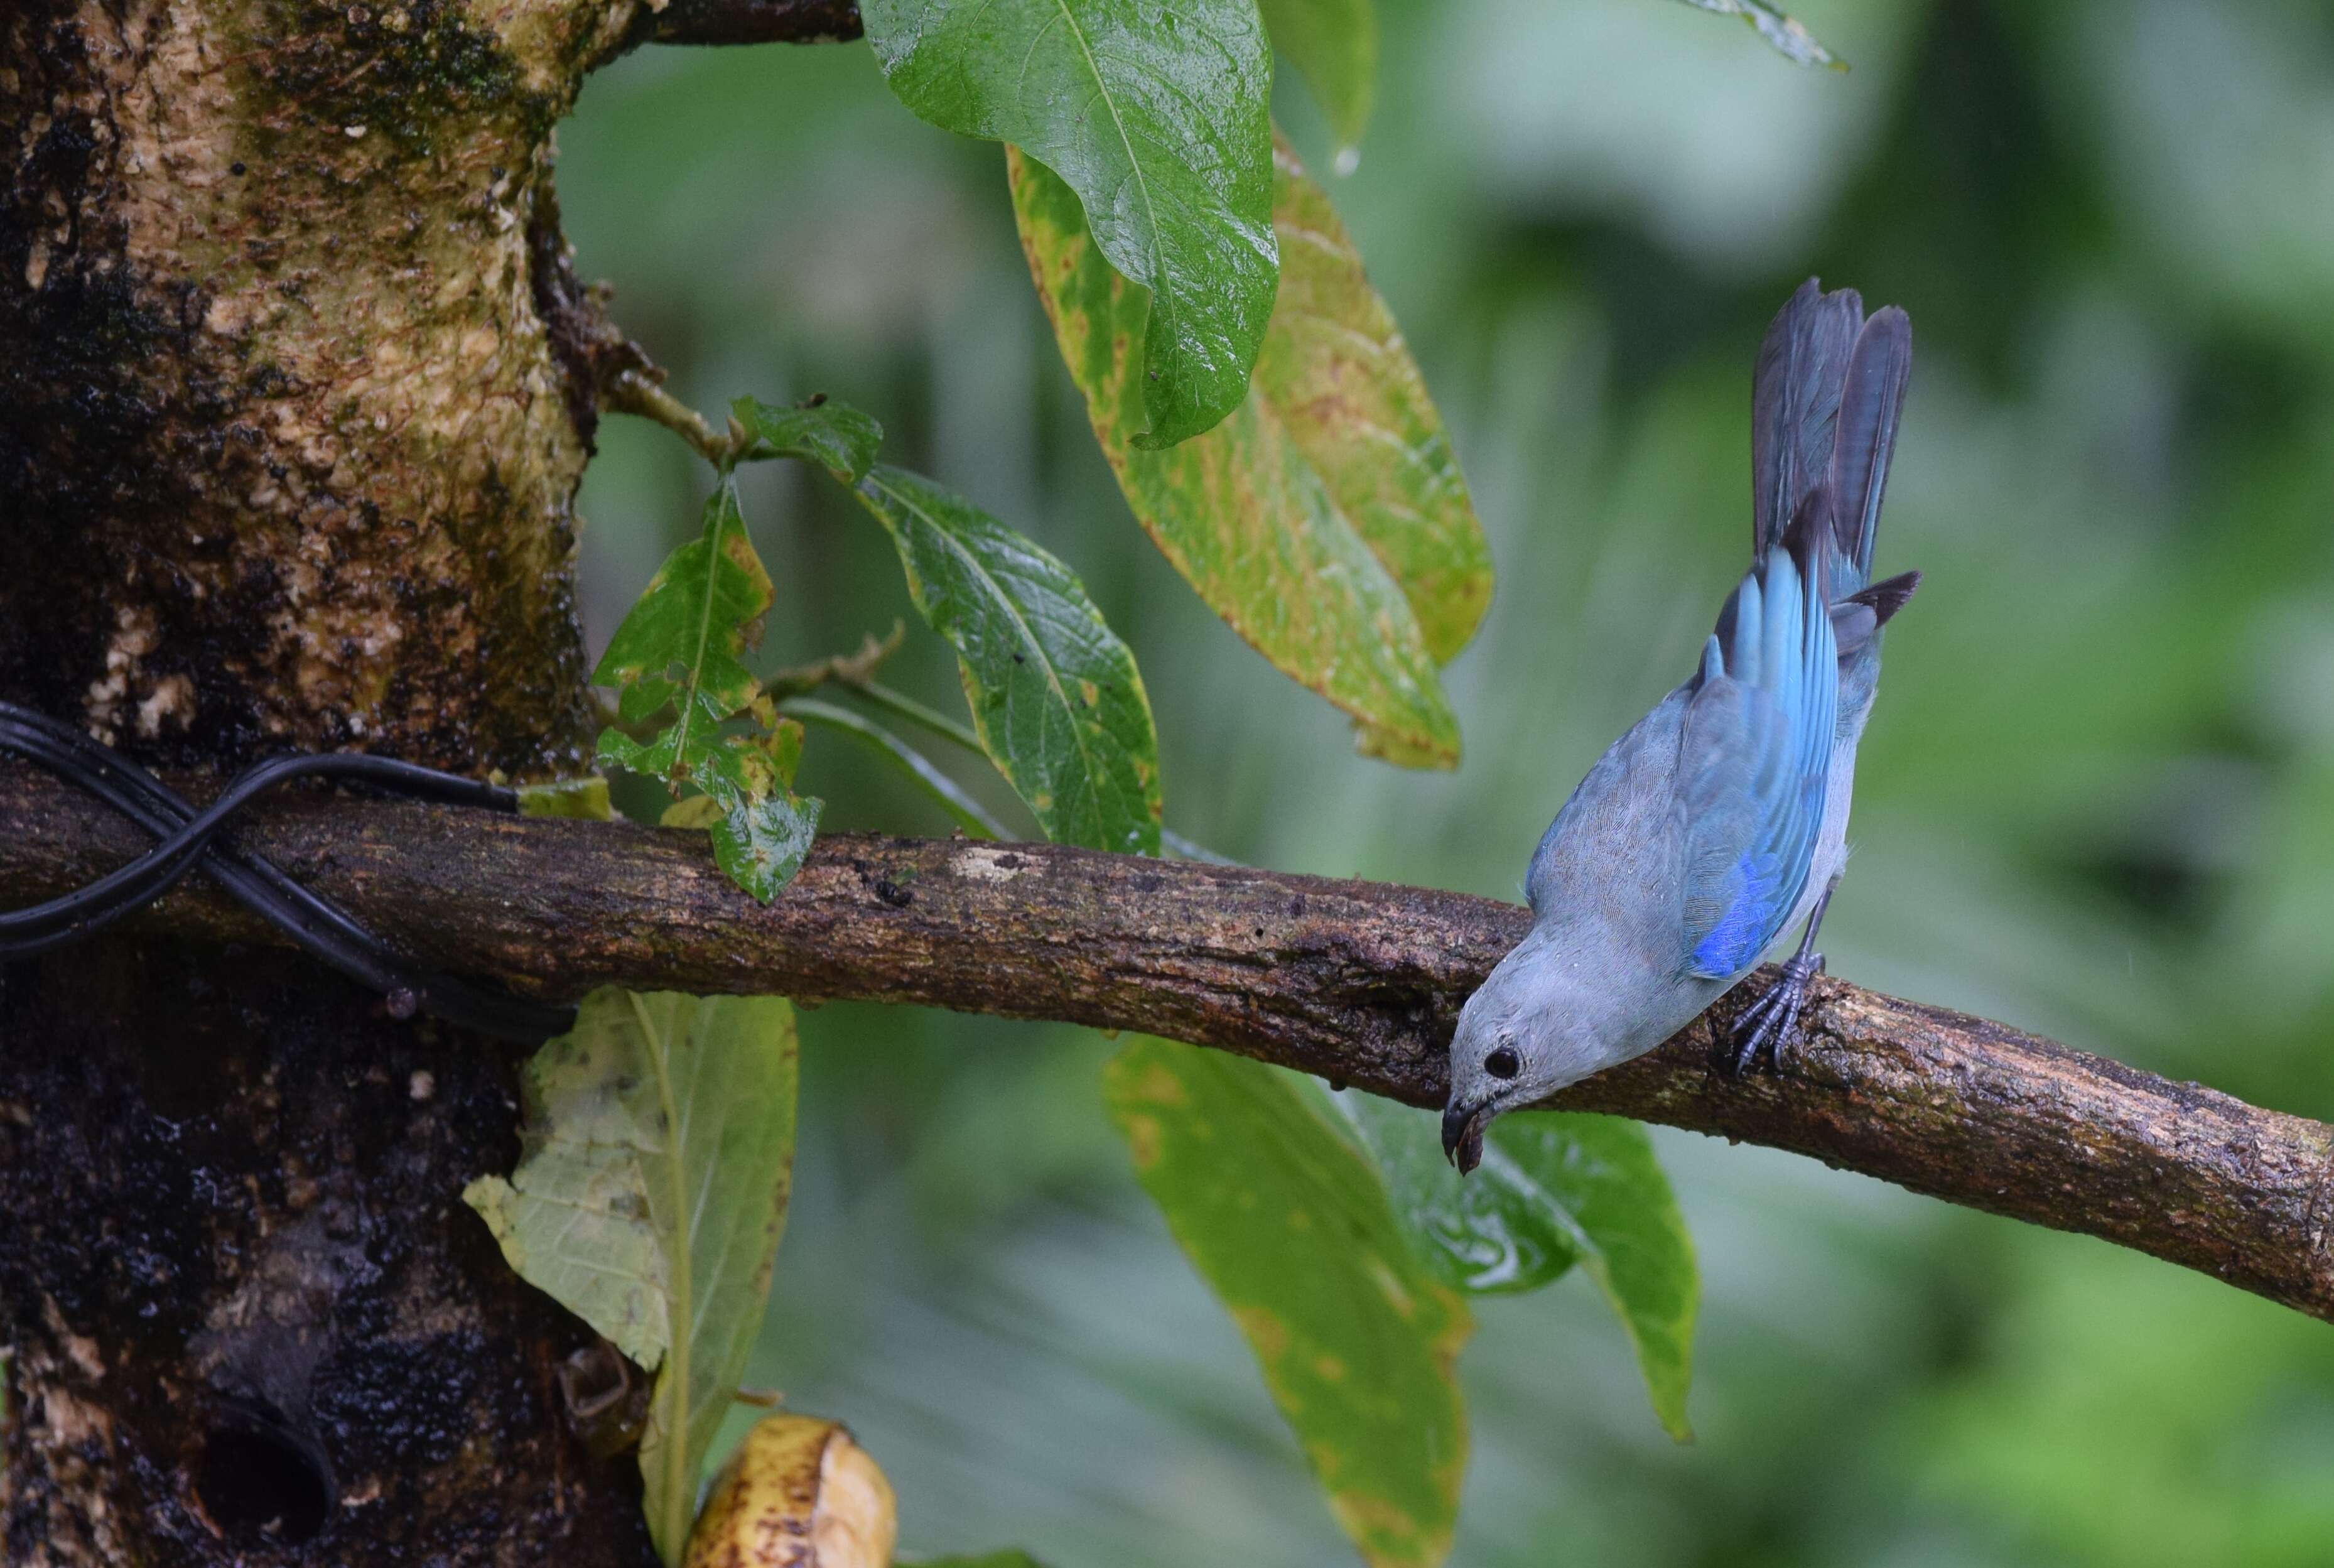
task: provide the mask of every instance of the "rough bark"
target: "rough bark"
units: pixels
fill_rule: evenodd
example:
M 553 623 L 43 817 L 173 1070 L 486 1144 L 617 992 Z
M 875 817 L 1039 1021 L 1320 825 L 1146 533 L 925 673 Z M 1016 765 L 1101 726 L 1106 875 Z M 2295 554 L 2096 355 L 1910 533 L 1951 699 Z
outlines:
M 316 797 L 269 811 L 240 840 L 331 895 L 424 959 L 565 997 L 598 984 L 903 1002 L 1160 1034 L 1279 1063 L 1418 1105 L 1439 1104 L 1457 1006 L 1528 924 L 1521 908 L 1428 890 L 1093 853 L 1052 846 L 830 837 L 774 903 L 760 907 L 725 881 L 696 833 Z M 1575 1087 L 1557 1101 L 1787 1149 L 1988 1212 L 2110 1239 L 2334 1321 L 2334 1128 L 2133 1070 L 1991 1022 L 1820 980 L 1801 1048 L 1782 1074 L 1729 1081 L 1707 1071 L 1712 1031 L 1731 1021 L 1733 999 L 1654 1053 Z M 0 764 L 0 905 L 26 902 L 78 885 L 138 851 L 139 835 L 31 770 Z M 215 941 L 275 941 L 267 928 L 197 881 L 142 917 L 158 928 Z
M 620 44 L 632 6 L 615 0 L 14 0 L 0 7 L 0 689 L 156 762 L 202 772 L 287 747 L 378 749 L 458 769 L 535 774 L 574 763 L 588 732 L 572 585 L 572 496 L 588 449 L 595 357 L 616 353 L 567 269 L 550 196 L 551 130 L 587 63 Z M 455 1198 L 466 1179 L 513 1155 L 513 1063 L 483 1042 L 383 1017 L 374 1001 L 289 957 L 236 962 L 171 942 L 112 941 L 10 969 L 0 999 L 0 1338 L 13 1347 L 0 1532 L 10 1563 L 649 1562 L 628 1463 L 593 1458 L 564 1421 L 558 1371 L 583 1345 L 574 1321 L 511 1280 Z
M 570 500 L 586 455 L 535 294 L 553 126 L 585 56 L 607 45 L 593 5 L 512 5 L 490 32 L 449 0 L 346 6 L 278 0 L 204 5 L 30 0 L 0 19 L 0 484 L 11 525 L 0 534 L 0 687 L 143 750 L 212 764 L 268 746 L 376 747 L 450 765 L 535 769 L 576 760 L 584 733 L 581 649 L 573 633 Z
M 225 966 L 212 948 L 105 939 L 62 962 L 10 971 L 0 1006 L 0 1279 L 14 1350 L 11 1430 L 0 1496 L 0 1548 L 10 1563 L 650 1563 L 631 1456 L 595 1459 L 568 1420 L 564 1382 L 605 1363 L 594 1334 L 517 1280 L 458 1193 L 465 1176 L 516 1162 L 509 1054 L 434 1028 L 394 1023 L 373 999 L 290 955 L 245 954 Z

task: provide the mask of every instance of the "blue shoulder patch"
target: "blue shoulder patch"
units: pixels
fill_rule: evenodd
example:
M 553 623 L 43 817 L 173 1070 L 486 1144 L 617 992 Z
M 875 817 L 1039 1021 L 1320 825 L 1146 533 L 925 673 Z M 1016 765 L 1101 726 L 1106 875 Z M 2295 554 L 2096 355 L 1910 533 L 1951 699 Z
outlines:
M 1770 939 L 1777 890 L 1773 877 L 1761 875 L 1750 852 L 1744 853 L 1734 869 L 1736 890 L 1722 916 L 1693 948 L 1693 967 L 1698 973 L 1718 976 L 1731 975 L 1751 963 Z

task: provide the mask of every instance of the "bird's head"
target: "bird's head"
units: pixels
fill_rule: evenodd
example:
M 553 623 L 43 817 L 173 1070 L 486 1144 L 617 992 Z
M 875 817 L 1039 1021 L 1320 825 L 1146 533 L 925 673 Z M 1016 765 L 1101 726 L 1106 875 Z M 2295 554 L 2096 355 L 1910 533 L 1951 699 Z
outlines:
M 1602 1065 L 1593 993 L 1584 993 L 1575 978 L 1576 967 L 1551 951 L 1543 931 L 1538 928 L 1502 960 L 1462 1007 L 1450 1051 L 1450 1089 L 1442 1121 L 1442 1147 L 1463 1175 L 1480 1161 L 1484 1134 L 1491 1121 L 1507 1111 L 1538 1101 L 1587 1076 Z

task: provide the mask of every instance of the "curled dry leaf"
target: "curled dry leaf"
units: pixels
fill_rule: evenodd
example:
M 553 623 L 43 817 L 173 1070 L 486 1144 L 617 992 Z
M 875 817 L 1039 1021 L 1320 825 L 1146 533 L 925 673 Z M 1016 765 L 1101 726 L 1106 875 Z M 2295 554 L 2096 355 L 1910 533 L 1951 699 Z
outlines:
M 796 1414 L 773 1415 L 754 1426 L 716 1478 L 690 1537 L 684 1568 L 889 1568 L 897 1534 L 894 1494 L 881 1470 L 840 1422 Z

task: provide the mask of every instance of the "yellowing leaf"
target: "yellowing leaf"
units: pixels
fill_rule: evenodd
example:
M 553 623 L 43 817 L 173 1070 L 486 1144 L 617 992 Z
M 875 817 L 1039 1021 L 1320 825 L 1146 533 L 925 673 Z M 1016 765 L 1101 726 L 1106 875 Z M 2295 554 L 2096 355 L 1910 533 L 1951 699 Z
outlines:
M 606 779 L 595 774 L 517 785 L 518 807 L 521 815 L 597 821 L 609 821 L 612 814 Z
M 526 1068 L 522 1162 L 508 1180 L 490 1175 L 470 1183 L 463 1198 L 487 1221 L 512 1267 L 658 1375 L 641 1455 L 650 1533 L 668 1563 L 679 1563 L 695 1505 L 702 1460 L 727 1410 L 759 1325 L 786 1207 L 795 1121 L 796 1053 L 792 1008 L 785 999 L 637 994 L 608 986 L 584 999 L 574 1031 L 545 1044 Z
M 1408 1244 L 1367 1157 L 1317 1113 L 1300 1080 L 1236 1056 L 1145 1038 L 1114 1056 L 1104 1081 L 1110 1109 L 1133 1154 L 1138 1176 L 1198 1271 L 1223 1302 L 1255 1352 L 1269 1390 L 1313 1466 L 1333 1513 L 1372 1568 L 1423 1568 L 1443 1562 L 1451 1544 L 1466 1456 L 1466 1427 L 1452 1363 L 1472 1324 L 1462 1299 L 1426 1267 Z
M 1247 398 L 1216 429 L 1168 451 L 1141 450 L 1132 438 L 1143 426 L 1139 344 L 1148 304 L 1095 253 L 1074 195 L 1037 162 L 1009 153 L 1008 168 L 1025 250 L 1072 376 L 1085 393 L 1097 438 L 1139 522 L 1211 608 L 1275 665 L 1354 717 L 1364 750 L 1413 765 L 1455 765 L 1461 740 L 1435 669 L 1468 640 L 1490 601 L 1489 553 L 1444 430 L 1384 304 L 1369 286 L 1350 241 L 1324 196 L 1285 149 L 1276 153 L 1276 226 L 1284 257 L 1280 294 Z
M 772 585 L 746 533 L 734 481 L 725 475 L 707 507 L 702 534 L 673 551 L 618 629 L 593 678 L 619 688 L 619 717 L 638 726 L 670 708 L 670 720 L 644 740 L 612 726 L 598 737 L 596 758 L 673 785 L 690 784 L 715 803 L 719 813 L 706 816 L 718 863 L 736 884 L 767 903 L 798 870 L 814 839 L 823 803 L 791 793 L 802 732 L 756 698 L 759 685 L 741 659 L 773 598 Z M 837 405 L 805 410 L 760 410 L 741 399 L 744 418 L 757 433 L 759 456 L 802 456 L 847 472 L 859 445 L 873 452 L 873 422 Z M 743 735 L 723 727 L 751 706 L 757 728 Z
M 752 1427 L 713 1482 L 690 1536 L 685 1568 L 892 1568 L 897 1532 L 895 1496 L 887 1477 L 841 1423 L 790 1412 L 766 1418 Z

